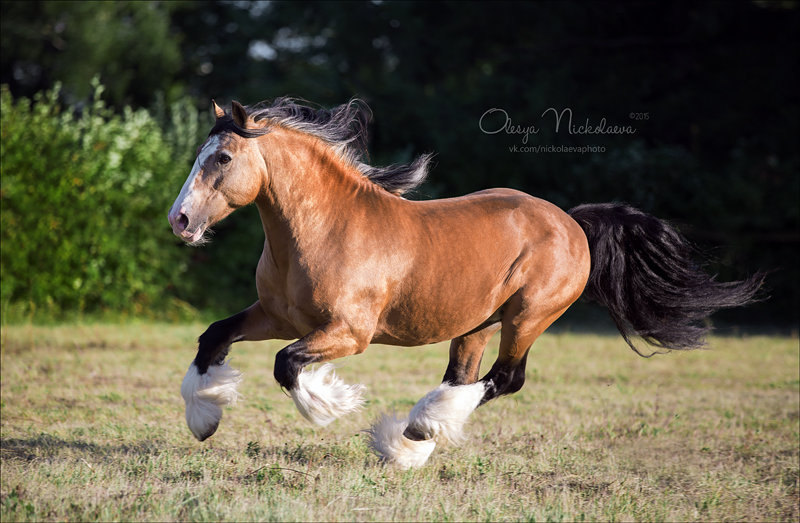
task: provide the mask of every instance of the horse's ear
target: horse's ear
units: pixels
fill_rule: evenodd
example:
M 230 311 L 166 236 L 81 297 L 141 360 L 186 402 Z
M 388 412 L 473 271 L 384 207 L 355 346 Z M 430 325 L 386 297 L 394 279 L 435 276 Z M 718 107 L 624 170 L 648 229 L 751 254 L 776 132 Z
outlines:
M 247 122 L 247 116 L 246 111 L 243 106 L 236 101 L 232 101 L 232 114 L 234 122 L 239 128 L 245 129 Z
M 212 98 L 212 110 L 213 116 L 217 119 L 219 119 L 225 116 L 225 113 L 223 109 L 217 105 L 215 101 Z

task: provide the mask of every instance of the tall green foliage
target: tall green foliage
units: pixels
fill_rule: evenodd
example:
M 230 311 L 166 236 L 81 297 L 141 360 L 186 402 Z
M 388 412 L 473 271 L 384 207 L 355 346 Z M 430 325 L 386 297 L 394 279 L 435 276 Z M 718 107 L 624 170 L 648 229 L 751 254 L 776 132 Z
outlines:
M 59 87 L 30 99 L 13 100 L 6 87 L 2 91 L 2 192 L 2 241 L 0 247 L 2 278 L 2 304 L 4 314 L 41 313 L 56 317 L 73 313 L 112 311 L 137 314 L 148 311 L 175 311 L 176 297 L 192 291 L 185 277 L 188 251 L 180 249 L 166 224 L 166 213 L 187 172 L 199 129 L 197 112 L 187 104 L 174 104 L 167 115 L 166 133 L 159 122 L 147 111 L 127 108 L 118 115 L 109 110 L 101 98 L 103 87 L 95 80 L 93 103 L 79 110 L 59 104 Z
M 800 19 L 800 9 L 790 2 L 705 3 L 693 5 L 561 1 L 545 3 L 359 2 L 345 8 L 331 2 L 152 2 L 78 3 L 43 2 L 0 2 L 0 78 L 16 97 L 29 96 L 62 81 L 62 99 L 81 100 L 87 96 L 86 79 L 97 72 L 107 87 L 106 100 L 119 112 L 125 104 L 150 108 L 159 92 L 170 102 L 190 92 L 205 105 L 212 96 L 224 105 L 234 99 L 247 104 L 289 93 L 330 107 L 358 95 L 370 104 L 376 117 L 370 128 L 372 164 L 406 162 L 421 152 L 437 152 L 431 177 L 414 198 L 453 196 L 494 186 L 511 186 L 567 207 L 584 202 L 621 200 L 673 222 L 723 264 L 711 268 L 722 280 L 740 278 L 756 270 L 775 270 L 768 279 L 770 300 L 756 306 L 723 313 L 736 322 L 760 318 L 795 325 L 800 311 L 800 273 L 796 260 L 800 236 L 800 157 L 796 146 L 800 108 L 796 93 L 798 52 L 793 29 Z M 233 311 L 254 300 L 252 277 L 263 237 L 253 208 L 239 211 L 215 228 L 214 242 L 201 249 L 181 249 L 176 257 L 192 266 L 185 279 L 181 267 L 169 281 L 182 283 L 171 292 L 200 308 Z M 602 146 L 603 151 L 583 154 L 510 152 L 523 141 L 514 133 L 484 134 L 477 122 L 489 108 L 503 108 L 518 126 L 536 125 L 542 132 L 530 136 L 529 145 L 562 146 Z M 609 123 L 634 125 L 636 135 L 583 135 L 553 130 L 553 119 L 540 117 L 547 108 L 574 110 L 576 124 L 608 118 Z M 172 159 L 192 154 L 199 138 L 192 132 L 171 132 L 173 104 L 157 104 L 154 118 L 162 130 L 162 151 L 172 147 Z M 175 159 L 174 168 L 150 167 L 172 177 L 153 198 L 170 200 L 180 188 L 189 166 Z M 157 210 L 152 226 L 166 234 L 163 208 Z

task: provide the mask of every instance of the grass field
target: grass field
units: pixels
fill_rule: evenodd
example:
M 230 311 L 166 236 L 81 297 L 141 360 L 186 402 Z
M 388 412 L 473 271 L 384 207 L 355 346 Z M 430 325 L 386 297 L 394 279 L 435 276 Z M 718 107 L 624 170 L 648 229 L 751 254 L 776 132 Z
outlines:
M 563 334 L 542 336 L 533 349 L 523 390 L 477 409 L 467 427 L 468 441 L 459 448 L 437 448 L 426 468 L 404 471 L 382 465 L 368 449 L 365 430 L 380 413 L 396 411 L 405 415 L 415 402 L 437 384 L 446 366 L 447 344 L 408 350 L 375 346 L 362 355 L 340 361 L 338 373 L 348 382 L 367 384 L 369 402 L 363 411 L 319 430 L 303 420 L 272 378 L 272 361 L 280 343 L 242 343 L 233 347 L 233 366 L 245 371 L 241 402 L 226 410 L 217 434 L 204 443 L 195 442 L 185 424 L 179 388 L 203 325 L 183 327 L 146 324 L 127 326 L 2 327 L 2 480 L 0 496 L 1 520 L 384 520 L 674 521 L 697 520 L 799 521 L 800 355 L 797 338 L 712 338 L 711 350 L 639 359 L 618 336 Z M 497 350 L 494 342 L 483 361 L 487 369 Z

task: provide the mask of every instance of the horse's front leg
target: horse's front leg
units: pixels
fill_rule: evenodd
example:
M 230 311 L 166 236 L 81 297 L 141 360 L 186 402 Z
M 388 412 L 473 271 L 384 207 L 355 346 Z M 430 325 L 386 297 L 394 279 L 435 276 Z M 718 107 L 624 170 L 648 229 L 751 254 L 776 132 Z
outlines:
M 199 338 L 198 351 L 184 378 L 181 388 L 181 393 L 186 405 L 186 418 L 188 426 L 196 438 L 202 442 L 215 432 L 222 416 L 222 406 L 232 403 L 238 398 L 237 386 L 241 379 L 241 373 L 229 366 L 225 360 L 232 343 L 244 340 L 258 341 L 275 337 L 271 321 L 265 314 L 260 304 L 256 302 L 252 306 L 233 316 L 213 323 Z
M 333 321 L 315 330 L 278 352 L 275 359 L 274 376 L 281 386 L 289 391 L 300 413 L 314 424 L 324 426 L 344 415 L 360 408 L 363 403 L 364 385 L 346 385 L 333 371 L 333 365 L 327 364 L 311 371 L 302 371 L 306 365 L 328 361 L 338 358 L 363 352 L 370 342 L 372 333 L 355 327 L 343 321 Z

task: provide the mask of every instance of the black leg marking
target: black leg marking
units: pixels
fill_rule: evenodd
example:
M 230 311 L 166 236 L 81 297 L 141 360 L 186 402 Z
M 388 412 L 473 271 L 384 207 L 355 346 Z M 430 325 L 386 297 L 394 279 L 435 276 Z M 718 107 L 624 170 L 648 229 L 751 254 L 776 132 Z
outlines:
M 429 440 L 432 436 L 425 434 L 418 429 L 409 425 L 404 431 L 403 436 L 410 440 L 417 441 Z
M 442 381 L 452 386 L 456 386 L 469 384 L 473 382 L 475 378 L 472 378 L 470 374 L 466 372 L 462 365 L 460 365 L 451 361 L 448 365 Z
M 290 390 L 295 387 L 299 373 L 307 365 L 319 361 L 320 358 L 308 354 L 304 342 L 299 340 L 278 352 L 275 359 L 274 372 L 274 377 L 284 389 Z
M 225 358 L 229 354 L 230 344 L 241 339 L 239 329 L 246 316 L 245 310 L 226 319 L 221 320 L 211 324 L 208 328 L 199 338 L 198 352 L 195 361 L 199 374 L 205 374 L 211 364 L 219 365 L 223 363 Z
M 527 355 L 514 365 L 504 364 L 496 362 L 490 371 L 481 381 L 486 382 L 486 392 L 480 402 L 479 406 L 499 396 L 514 393 L 521 389 L 525 380 L 525 370 Z
M 478 374 L 486 345 L 493 334 L 499 330 L 501 325 L 497 317 L 502 311 L 498 311 L 488 320 L 472 331 L 451 341 L 449 362 L 442 382 L 455 386 L 471 384 L 478 380 Z

